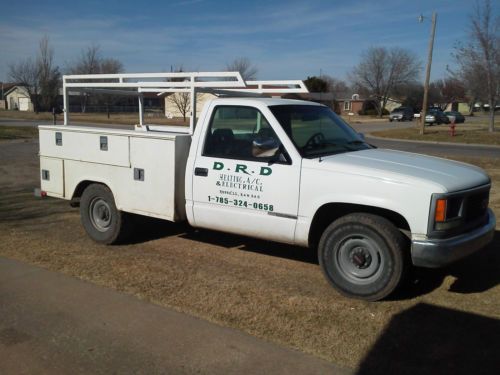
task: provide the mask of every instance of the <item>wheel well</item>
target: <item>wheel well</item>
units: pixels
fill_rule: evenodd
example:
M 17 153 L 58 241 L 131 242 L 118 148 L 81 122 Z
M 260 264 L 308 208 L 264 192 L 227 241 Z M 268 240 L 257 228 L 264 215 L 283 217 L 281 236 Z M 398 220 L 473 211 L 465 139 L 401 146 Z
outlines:
M 309 245 L 315 248 L 318 244 L 321 236 L 327 226 L 337 219 L 348 214 L 358 212 L 369 213 L 383 217 L 393 223 L 396 227 L 402 231 L 411 231 L 408 223 L 404 217 L 398 213 L 390 210 L 377 207 L 346 203 L 330 203 L 324 205 L 317 210 L 312 221 L 309 233 Z
M 94 184 L 100 184 L 106 186 L 105 184 L 98 182 L 89 180 L 85 180 L 80 182 L 75 189 L 73 193 L 73 195 L 71 199 L 70 204 L 72 207 L 78 207 L 80 203 L 80 199 L 84 191 L 89 185 Z

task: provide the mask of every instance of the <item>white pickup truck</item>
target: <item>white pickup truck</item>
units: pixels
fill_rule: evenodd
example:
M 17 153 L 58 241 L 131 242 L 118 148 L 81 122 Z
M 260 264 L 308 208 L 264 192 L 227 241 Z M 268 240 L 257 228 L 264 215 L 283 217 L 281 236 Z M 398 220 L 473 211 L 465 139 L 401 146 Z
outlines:
M 40 126 L 41 194 L 69 200 L 79 206 L 83 225 L 89 236 L 97 242 L 111 244 L 122 240 L 132 231 L 127 226 L 129 214 L 138 214 L 174 221 L 187 221 L 194 227 L 205 228 L 307 247 L 318 251 L 319 263 L 328 281 L 344 295 L 374 301 L 386 297 L 400 285 L 410 266 L 439 267 L 461 258 L 483 247 L 492 240 L 495 227 L 495 216 L 488 206 L 490 179 L 482 169 L 469 165 L 439 158 L 391 150 L 376 149 L 368 144 L 346 123 L 326 106 L 307 101 L 266 98 L 215 98 L 205 105 L 193 133 L 173 127 L 136 126 L 134 130 L 71 126 Z

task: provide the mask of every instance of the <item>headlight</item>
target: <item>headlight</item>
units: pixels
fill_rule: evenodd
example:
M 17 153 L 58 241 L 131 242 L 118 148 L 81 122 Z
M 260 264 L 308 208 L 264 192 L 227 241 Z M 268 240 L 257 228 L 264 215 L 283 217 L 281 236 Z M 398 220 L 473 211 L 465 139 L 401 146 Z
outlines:
M 439 199 L 435 200 L 434 215 L 434 230 L 446 230 L 460 226 L 463 222 L 463 197 L 454 197 L 452 198 L 447 198 Z

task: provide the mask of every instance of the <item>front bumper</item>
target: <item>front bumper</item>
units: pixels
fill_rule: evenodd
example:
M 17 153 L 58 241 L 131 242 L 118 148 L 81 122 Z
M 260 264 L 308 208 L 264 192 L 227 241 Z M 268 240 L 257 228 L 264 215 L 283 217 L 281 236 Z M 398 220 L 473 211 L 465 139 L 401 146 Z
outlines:
M 455 237 L 444 239 L 438 239 L 420 240 L 412 241 L 412 247 L 411 251 L 412 261 L 415 266 L 434 268 L 443 266 L 453 262 L 471 254 L 482 248 L 492 241 L 494 235 L 496 223 L 495 216 L 491 209 L 488 209 L 488 220 L 487 224 L 470 232 Z

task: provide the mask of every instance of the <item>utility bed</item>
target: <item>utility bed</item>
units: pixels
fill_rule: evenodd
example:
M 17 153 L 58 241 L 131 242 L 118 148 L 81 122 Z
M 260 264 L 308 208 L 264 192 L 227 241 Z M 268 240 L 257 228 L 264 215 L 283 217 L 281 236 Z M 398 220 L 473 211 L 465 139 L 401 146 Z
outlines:
M 78 190 L 85 188 L 85 181 L 101 182 L 109 186 L 114 194 L 117 207 L 123 211 L 146 215 L 173 221 L 185 220 L 184 178 L 186 161 L 188 156 L 191 136 L 180 132 L 175 132 L 167 127 L 162 127 L 164 131 L 150 131 L 126 130 L 98 127 L 72 126 L 40 126 L 40 151 L 41 189 L 51 196 L 70 200 Z

